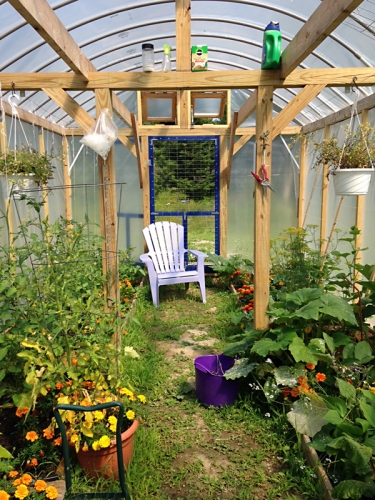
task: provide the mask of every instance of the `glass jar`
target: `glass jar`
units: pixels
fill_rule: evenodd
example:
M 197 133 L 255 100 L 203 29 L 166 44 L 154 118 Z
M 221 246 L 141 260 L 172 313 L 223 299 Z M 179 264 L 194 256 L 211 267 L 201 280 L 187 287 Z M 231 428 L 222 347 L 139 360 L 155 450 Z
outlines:
M 144 43 L 146 44 L 142 44 L 142 61 L 143 71 L 146 72 L 153 72 L 154 70 L 154 45 L 150 43 Z

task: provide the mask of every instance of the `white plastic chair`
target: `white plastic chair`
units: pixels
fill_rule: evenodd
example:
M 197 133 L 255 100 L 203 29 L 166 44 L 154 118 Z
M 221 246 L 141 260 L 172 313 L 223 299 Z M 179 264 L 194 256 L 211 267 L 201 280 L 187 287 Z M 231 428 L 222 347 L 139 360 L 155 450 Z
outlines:
M 142 230 L 149 252 L 140 256 L 141 260 L 147 267 L 153 303 L 157 308 L 159 304 L 159 286 L 182 283 L 198 282 L 203 303 L 206 303 L 205 281 L 204 268 L 204 259 L 207 255 L 202 252 L 184 248 L 184 227 L 172 222 L 165 221 L 152 224 Z M 197 257 L 197 270 L 186 271 L 184 259 L 186 251 Z

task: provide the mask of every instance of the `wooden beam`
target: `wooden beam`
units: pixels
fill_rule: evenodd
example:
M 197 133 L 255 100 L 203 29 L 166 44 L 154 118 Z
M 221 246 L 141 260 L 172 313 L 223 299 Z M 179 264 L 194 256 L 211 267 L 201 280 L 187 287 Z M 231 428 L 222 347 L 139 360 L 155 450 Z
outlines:
M 68 221 L 73 220 L 72 207 L 72 195 L 71 180 L 69 176 L 69 160 L 68 162 L 69 155 L 69 151 L 67 137 L 64 135 L 62 144 L 63 146 L 63 171 L 64 185 L 67 187 L 64 191 L 65 197 L 65 216 Z
M 241 107 L 238 112 L 238 118 L 237 125 L 239 128 L 241 124 L 256 110 L 257 100 L 257 90 L 254 90 L 253 92 Z
M 191 36 L 191 0 L 176 0 L 175 10 L 176 18 L 176 70 L 178 71 L 191 72 L 191 42 L 190 44 Z
M 267 328 L 269 324 L 269 319 L 266 313 L 269 301 L 269 282 L 270 260 L 270 223 L 271 191 L 264 192 L 263 188 L 260 183 L 254 180 L 255 186 L 254 231 L 254 306 L 254 328 L 258 330 L 262 330 Z M 270 139 L 273 134 L 272 129 L 273 91 L 273 87 L 260 87 L 258 90 L 258 95 L 256 125 L 256 174 L 263 176 L 261 166 L 265 163 L 270 180 L 271 178 L 272 142 Z M 261 136 L 268 132 L 267 148 L 263 150 L 263 142 Z
M 301 228 L 303 227 L 305 208 L 306 185 L 307 173 L 307 164 L 306 157 L 307 151 L 306 146 L 307 140 L 306 142 L 306 137 L 303 137 L 300 142 L 300 161 L 299 184 L 298 211 L 298 227 Z
M 143 207 L 144 227 L 147 227 L 150 223 L 150 182 L 148 162 L 149 157 L 148 152 L 148 137 L 141 137 L 142 153 L 142 167 L 143 189 L 142 193 L 143 197 Z M 145 246 L 146 249 L 146 243 Z
M 272 138 L 275 139 L 288 124 L 312 101 L 326 86 L 319 84 L 317 85 L 308 85 L 297 94 L 284 108 L 279 114 L 275 117 L 273 125 L 273 134 Z
M 364 0 L 323 0 L 285 49 L 282 54 L 281 59 L 282 63 L 281 68 L 281 77 L 286 78 L 298 65 L 335 30 Z
M 235 133 L 237 126 L 238 112 L 234 112 L 233 115 L 231 125 L 231 129 L 229 147 L 228 155 L 227 172 L 227 186 L 229 190 L 230 184 L 231 169 L 232 167 L 233 155 L 235 139 Z
M 21 108 L 17 106 L 18 115 L 20 119 L 24 122 L 31 124 L 35 126 L 39 126 L 47 130 L 51 131 L 60 135 L 65 135 L 65 128 L 53 123 L 50 121 L 40 117 Z M 4 109 L 5 114 L 12 117 L 12 109 L 9 103 L 3 100 L 2 104 Z
M 276 88 L 286 88 L 303 87 L 314 82 L 314 84 L 323 84 L 329 87 L 342 87 L 352 85 L 353 77 L 357 76 L 356 85 L 361 86 L 370 86 L 375 85 L 375 67 L 358 68 L 339 68 L 303 69 L 294 71 L 284 79 L 281 78 L 279 70 L 236 70 L 192 72 L 179 71 L 166 73 L 158 72 L 149 73 L 137 72 L 89 72 L 89 81 L 85 81 L 82 76 L 71 73 L 1 73 L 2 90 L 12 90 L 12 82 L 14 82 L 16 90 L 39 90 L 43 88 L 63 88 L 67 90 L 87 90 L 104 89 L 125 90 L 164 91 L 185 89 L 192 90 L 252 89 L 261 86 L 272 86 Z
M 49 206 L 48 189 L 46 186 L 42 186 L 42 195 L 44 203 L 43 209 L 44 217 L 45 218 L 49 217 Z M 39 153 L 44 155 L 45 151 L 44 131 L 42 127 L 39 131 L 38 142 L 39 140 Z
M 134 113 L 132 113 L 131 120 L 132 120 L 132 124 L 134 135 L 136 154 L 137 161 L 139 176 L 139 181 L 140 187 L 142 190 L 143 186 L 143 182 L 142 163 L 142 156 L 141 152 L 139 136 L 138 131 L 138 125 L 136 117 Z
M 323 254 L 326 243 L 327 233 L 327 227 L 328 205 L 328 181 L 327 177 L 328 171 L 328 164 L 323 165 L 322 188 L 321 214 L 320 238 L 321 242 L 321 253 Z M 326 126 L 324 133 L 324 139 L 328 140 L 330 136 L 330 127 Z
M 356 217 L 356 222 L 355 224 L 361 233 L 355 236 L 355 248 L 361 248 L 362 246 L 364 221 L 365 203 L 365 197 L 366 196 L 362 195 L 357 196 Z M 368 111 L 363 109 L 362 114 L 361 121 L 364 125 L 368 123 Z M 355 259 L 356 264 L 361 262 L 362 252 L 357 252 Z M 358 273 L 356 273 L 356 274 L 358 278 Z
M 117 116 L 119 118 L 123 121 L 129 126 L 131 127 L 131 114 L 130 112 L 123 103 L 113 91 L 112 95 L 113 111 Z
M 252 135 L 244 135 L 242 136 L 235 142 L 233 150 L 233 155 L 235 155 L 248 141 L 252 138 L 254 134 L 250 134 Z M 237 134 L 238 129 L 237 127 L 236 136 Z
M 71 117 L 75 120 L 75 122 L 81 126 L 85 132 L 93 126 L 95 122 L 94 118 L 87 112 L 70 96 L 64 90 L 56 88 L 42 88 L 43 92 Z
M 301 133 L 307 134 L 324 128 L 326 126 L 332 125 L 339 122 L 344 121 L 350 118 L 352 111 L 352 104 L 342 109 L 325 117 L 314 122 L 306 125 L 301 128 Z M 375 94 L 372 94 L 362 99 L 358 100 L 357 105 L 357 109 L 358 113 L 367 110 L 371 109 L 375 107 Z
M 225 137 L 220 137 L 220 207 L 220 255 L 227 258 L 228 222 L 227 224 L 228 216 L 228 185 L 227 181 L 228 177 L 227 175 L 228 161 L 228 139 Z

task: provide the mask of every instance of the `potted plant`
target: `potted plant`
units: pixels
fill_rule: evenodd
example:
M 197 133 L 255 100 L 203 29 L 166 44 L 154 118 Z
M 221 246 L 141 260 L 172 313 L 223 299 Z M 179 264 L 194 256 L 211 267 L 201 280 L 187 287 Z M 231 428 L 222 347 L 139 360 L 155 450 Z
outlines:
M 7 199 L 11 194 L 15 194 L 19 199 L 19 191 L 25 189 L 29 189 L 34 181 L 39 186 L 47 184 L 48 180 L 53 177 L 53 169 L 56 168 L 52 165 L 52 161 L 55 157 L 55 154 L 39 153 L 34 149 L 23 146 L 20 150 L 7 150 L 0 155 L 0 175 L 7 177 Z
M 328 165 L 328 176 L 332 175 L 334 182 L 335 191 L 337 195 L 358 195 L 367 194 L 371 179 L 371 175 L 374 170 L 375 160 L 375 130 L 369 124 L 361 124 L 356 131 L 350 131 L 348 126 L 346 130 L 346 138 L 343 146 L 339 145 L 337 138 L 331 137 L 320 142 L 313 142 L 313 149 L 317 154 L 315 165 Z

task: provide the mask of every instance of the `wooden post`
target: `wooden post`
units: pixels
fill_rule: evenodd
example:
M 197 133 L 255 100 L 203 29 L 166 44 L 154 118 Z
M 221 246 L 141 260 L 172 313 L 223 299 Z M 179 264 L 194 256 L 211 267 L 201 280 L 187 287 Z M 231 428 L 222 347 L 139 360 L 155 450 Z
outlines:
M 69 151 L 67 137 L 63 136 L 62 144 L 63 148 L 63 176 L 65 188 L 64 192 L 65 194 L 65 215 L 67 220 L 73 220 L 72 213 L 72 195 L 71 180 L 69 176 Z
M 191 34 L 191 0 L 176 0 L 175 12 L 176 14 L 176 70 L 180 71 L 191 72 L 191 50 L 190 46 Z M 182 129 L 190 129 L 191 123 L 191 106 L 190 91 L 186 90 L 179 90 L 177 94 L 178 98 L 177 107 L 178 105 L 178 123 Z
M 227 201 L 228 197 L 227 182 L 228 148 L 227 144 L 228 140 L 224 135 L 220 139 L 220 217 L 219 215 L 220 223 L 220 255 L 227 258 L 227 229 L 228 207 L 228 203 Z
M 44 203 L 43 210 L 45 220 L 49 215 L 49 206 L 48 189 L 43 184 L 42 189 L 42 196 Z M 45 151 L 44 130 L 42 127 L 39 132 L 39 137 L 38 135 L 39 143 L 39 153 L 44 155 Z
M 105 239 L 102 263 L 103 274 L 108 275 L 108 282 L 105 291 L 107 294 L 107 307 L 111 308 L 114 302 L 119 302 L 118 269 L 117 236 L 116 190 L 115 182 L 114 147 L 112 147 L 105 162 L 99 155 L 98 158 L 99 180 L 100 186 L 101 209 L 100 219 L 102 235 Z M 107 89 L 100 89 L 95 91 L 96 103 L 96 112 L 98 117 L 103 108 L 108 108 L 112 114 L 111 92 Z M 116 345 L 119 345 L 120 341 L 118 337 L 115 340 Z
M 363 236 L 362 237 L 363 223 L 363 216 L 365 208 L 365 197 L 366 196 L 362 195 L 357 196 L 356 217 L 356 222 L 355 224 L 361 232 L 360 234 L 356 235 L 355 240 L 355 247 L 361 249 Z M 363 110 L 362 112 L 361 121 L 363 125 L 368 123 L 368 110 Z M 361 252 L 357 252 L 355 259 L 355 263 L 361 263 Z M 356 273 L 356 277 L 358 277 L 358 273 Z
M 12 200 L 6 197 L 6 190 L 4 194 L 5 200 L 5 209 L 7 220 L 9 234 L 8 243 L 10 247 L 12 243 L 12 236 L 10 236 L 14 233 L 13 212 L 13 207 Z M 0 141 L 1 153 L 5 153 L 7 149 L 7 142 L 6 137 L 7 139 L 6 122 L 5 113 L 3 112 L 1 116 L 0 127 Z M 5 187 L 6 179 L 3 180 Z
M 141 144 L 142 148 L 141 155 L 141 163 L 143 183 L 143 207 L 144 223 L 144 227 L 147 227 L 150 223 L 150 182 L 148 160 L 148 136 L 142 136 L 141 139 Z
M 255 306 L 254 313 L 254 328 L 258 330 L 262 330 L 267 328 L 269 324 L 269 318 L 265 313 L 267 309 L 269 301 L 270 245 L 270 214 L 271 192 L 268 188 L 265 192 L 262 186 L 259 182 L 254 180 L 255 186 L 255 197 L 254 220 L 255 235 L 254 258 L 254 302 Z M 271 179 L 272 141 L 272 121 L 273 99 L 273 86 L 260 86 L 258 90 L 256 124 L 256 173 L 262 177 L 263 175 L 261 168 L 262 164 L 265 163 L 269 179 Z M 268 133 L 268 137 L 264 143 L 261 137 Z
M 300 146 L 300 164 L 299 187 L 298 212 L 298 228 L 303 228 L 304 218 L 305 202 L 306 180 L 307 175 L 306 168 L 307 164 L 306 163 L 306 138 L 305 136 L 301 139 Z
M 320 236 L 321 244 L 320 249 L 322 254 L 324 251 L 325 241 L 326 237 L 327 225 L 328 201 L 328 181 L 327 177 L 328 171 L 328 164 L 323 166 L 322 191 L 321 217 L 321 221 Z M 324 132 L 324 140 L 329 139 L 330 135 L 330 127 L 326 125 Z

